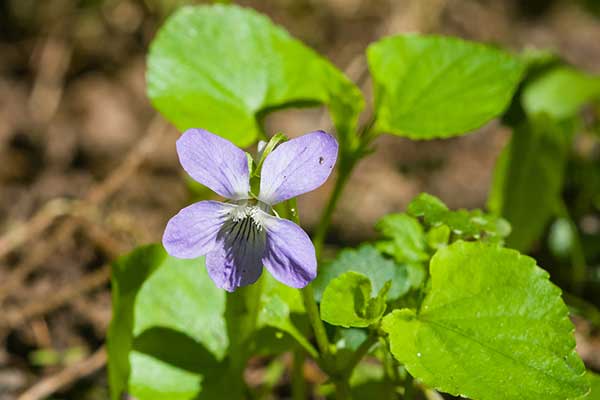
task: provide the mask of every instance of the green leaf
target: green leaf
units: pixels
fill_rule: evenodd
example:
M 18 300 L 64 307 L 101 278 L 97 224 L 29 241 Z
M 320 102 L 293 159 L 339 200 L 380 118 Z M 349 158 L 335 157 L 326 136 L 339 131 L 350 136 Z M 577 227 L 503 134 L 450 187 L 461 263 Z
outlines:
M 514 94 L 509 106 L 501 117 L 501 122 L 505 125 L 512 127 L 518 126 L 528 117 L 522 105 L 522 95 L 524 90 L 530 83 L 557 66 L 563 64 L 558 56 L 548 50 L 530 49 L 525 49 L 519 55 L 520 59 L 526 67 L 521 81 L 517 89 Z
M 368 277 L 360 273 L 350 271 L 344 273 L 332 280 L 324 291 L 320 306 L 321 318 L 325 321 L 333 325 L 348 327 L 367 327 L 376 322 L 382 317 L 386 307 L 386 299 L 387 293 L 391 285 L 391 281 L 386 282 L 381 290 L 372 299 L 372 287 L 371 282 Z
M 482 239 L 492 241 L 500 241 L 510 233 L 510 225 L 504 220 L 494 215 L 483 213 L 480 209 L 470 210 L 459 210 L 453 211 L 448 209 L 442 201 L 436 197 L 425 193 L 423 193 L 414 198 L 408 206 L 408 213 L 414 217 L 422 218 L 425 223 L 433 229 L 443 226 L 447 226 L 451 232 L 459 239 Z M 444 239 L 445 233 L 442 231 L 438 233 L 442 235 L 440 241 Z
M 375 227 L 382 235 L 390 239 L 377 242 L 376 246 L 382 252 L 393 256 L 398 263 L 419 263 L 429 258 L 426 249 L 425 235 L 421 224 L 415 219 L 407 214 L 397 214 L 388 214 L 378 221 Z
M 300 315 L 305 314 L 305 310 L 300 292 L 296 289 L 287 286 L 277 281 L 269 274 L 263 274 L 264 286 L 261 298 L 261 303 L 260 312 L 258 318 L 258 328 L 266 326 L 277 329 L 288 334 L 313 357 L 318 357 L 318 353 L 302 332 L 292 320 L 292 314 Z M 258 334 L 262 334 L 259 330 Z
M 507 245 L 521 251 L 527 251 L 541 235 L 555 211 L 560 199 L 566 165 L 573 129 L 565 124 L 559 124 L 544 116 L 530 120 L 516 128 L 511 140 L 497 162 L 488 205 L 491 211 L 504 217 L 512 225 L 512 232 L 506 240 Z
M 600 400 L 600 375 L 597 374 L 590 371 L 587 372 L 587 377 L 590 383 L 590 391 L 586 396 L 582 397 L 582 399 L 591 400 Z
M 429 225 L 437 225 L 442 223 L 448 211 L 448 207 L 438 198 L 427 193 L 421 193 L 414 198 L 409 204 L 407 208 L 408 213 L 413 216 L 423 218 L 424 222 Z
M 368 63 L 373 76 L 378 130 L 415 139 L 445 138 L 460 135 L 478 128 L 501 113 L 507 106 L 521 78 L 524 66 L 517 58 L 493 47 L 449 37 L 422 36 L 412 34 L 386 38 L 368 46 Z
M 586 74 L 570 67 L 563 66 L 555 68 L 539 77 L 525 87 L 522 96 L 522 103 L 525 110 L 529 115 L 534 115 L 542 112 L 558 119 L 562 119 L 575 116 L 585 104 L 593 100 L 600 100 L 600 77 Z
M 192 260 L 181 260 L 168 256 L 160 245 L 151 245 L 139 248 L 116 261 L 113 266 L 112 281 L 113 319 L 108 333 L 109 375 L 112 399 L 119 399 L 124 391 L 140 400 L 169 398 L 174 400 L 193 399 L 200 393 L 206 393 L 212 390 L 210 386 L 219 382 L 218 376 L 223 370 L 222 363 L 228 344 L 223 314 L 225 305 L 224 292 L 216 287 L 207 275 L 203 258 Z
M 482 400 L 504 400 L 573 399 L 586 393 L 589 386 L 584 376 L 585 368 L 575 351 L 574 328 L 568 317 L 568 310 L 561 298 L 561 290 L 548 281 L 548 274 L 536 265 L 534 260 L 515 251 L 486 243 L 461 241 L 439 250 L 431 260 L 431 287 L 418 312 L 406 309 L 396 310 L 383 319 L 383 328 L 389 335 L 393 355 L 404 364 L 410 373 L 427 385 L 452 394 Z
M 407 265 L 401 264 L 397 264 L 392 260 L 388 259 L 381 255 L 377 249 L 370 245 L 363 245 L 356 249 L 345 249 L 340 252 L 335 260 L 321 267 L 316 279 L 312 283 L 317 301 L 321 301 L 322 296 L 325 289 L 331 280 L 339 276 L 345 272 L 350 271 L 361 273 L 369 278 L 373 286 L 374 292 L 379 292 L 384 286 L 387 281 L 393 282 L 386 298 L 390 301 L 394 300 L 407 293 L 411 286 Z
M 446 225 L 440 225 L 432 228 L 427 232 L 426 239 L 428 246 L 432 249 L 437 250 L 442 247 L 446 246 L 449 242 L 451 233 L 450 228 Z
M 203 128 L 226 138 L 241 146 L 249 145 L 262 134 L 257 120 L 268 111 L 284 107 L 326 104 L 329 108 L 341 141 L 353 130 L 364 102 L 358 88 L 330 63 L 263 16 L 251 9 L 236 6 L 214 5 L 181 8 L 169 18 L 152 42 L 148 59 L 148 94 L 154 106 L 181 131 L 192 127 Z

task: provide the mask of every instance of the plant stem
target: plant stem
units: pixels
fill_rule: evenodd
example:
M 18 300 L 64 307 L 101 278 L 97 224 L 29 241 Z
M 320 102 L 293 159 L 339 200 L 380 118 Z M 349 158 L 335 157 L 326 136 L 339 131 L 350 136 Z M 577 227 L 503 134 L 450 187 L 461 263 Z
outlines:
M 315 338 L 320 352 L 325 360 L 325 366 L 330 361 L 331 351 L 330 345 L 324 325 L 321 319 L 317 304 L 314 298 L 314 292 L 311 283 L 301 290 L 301 291 L 305 308 L 311 325 L 315 334 Z
M 311 284 L 309 284 L 301 290 L 303 301 L 309 321 L 313 330 L 320 353 L 320 359 L 316 360 L 319 365 L 324 371 L 330 375 L 334 372 L 334 362 L 330 344 L 323 322 L 320 317 L 320 313 L 314 295 L 314 291 Z M 346 391 L 347 382 L 343 379 L 334 381 L 336 389 L 336 395 L 338 399 L 351 399 L 345 392 L 349 392 L 349 386 Z M 299 225 L 299 216 L 295 199 L 286 202 L 287 213 L 293 222 Z M 294 389 L 295 384 L 293 381 L 293 392 L 294 400 L 298 400 L 299 394 L 294 391 L 299 389 Z M 297 356 L 295 352 L 294 358 L 295 363 Z
M 331 358 L 331 349 L 324 325 L 321 319 L 318 307 L 314 297 L 314 293 L 311 283 L 301 290 L 301 292 L 305 308 L 312 328 L 313 329 L 319 350 L 324 360 L 324 366 L 328 366 Z M 299 225 L 299 213 L 298 213 L 295 199 L 287 201 L 286 203 L 288 214 L 293 222 Z
M 230 341 L 230 363 L 229 368 L 232 379 L 244 386 L 243 373 L 251 353 L 249 343 L 256 328 L 257 320 L 260 309 L 260 301 L 263 284 L 262 279 L 252 285 L 240 288 L 236 291 L 231 293 L 227 293 L 225 316 L 227 324 L 227 330 Z
M 292 396 L 293 400 L 306 400 L 306 390 L 304 376 L 304 364 L 305 356 L 304 352 L 300 349 L 296 349 L 293 353 L 292 380 Z
M 363 358 L 377 341 L 378 337 L 376 330 L 372 330 L 369 335 L 358 348 L 354 353 L 352 357 L 344 369 L 344 373 L 349 379 L 354 369 Z
M 319 260 L 322 249 L 331 221 L 332 217 L 344 188 L 356 164 L 363 158 L 370 153 L 370 146 L 378 135 L 374 129 L 377 116 L 373 115 L 369 121 L 358 131 L 359 142 L 358 147 L 354 148 L 345 146 L 342 146 L 340 154 L 338 173 L 333 191 L 329 199 L 327 206 L 321 215 L 320 222 L 314 234 L 314 242 L 317 258 Z
M 346 169 L 340 170 L 336 179 L 334 188 L 327 205 L 325 209 L 321 215 L 320 222 L 316 229 L 313 241 L 318 260 L 320 258 L 322 249 L 331 221 L 333 214 L 346 183 L 356 162 L 351 162 Z
M 352 398 L 350 387 L 349 383 L 345 379 L 334 381 L 335 385 L 335 389 L 336 399 L 339 400 L 348 400 Z
M 339 400 L 351 399 L 350 387 L 348 382 L 349 374 L 364 355 L 373 343 L 363 343 L 365 349 L 359 348 L 360 352 L 349 366 L 348 374 L 342 374 L 340 378 L 337 372 L 331 346 L 314 296 L 314 292 L 311 283 L 301 290 L 305 308 L 316 339 L 317 345 L 321 354 L 321 359 L 319 363 L 331 377 L 335 385 L 336 397 Z M 315 232 L 313 240 L 317 260 L 319 260 L 332 217 L 345 186 L 357 162 L 368 153 L 342 150 L 339 162 L 340 167 L 336 179 L 334 188 L 327 205 L 321 216 L 320 222 Z M 299 224 L 299 218 L 295 204 L 288 201 L 287 206 L 293 221 Z M 362 130 L 363 134 L 371 133 L 372 122 Z M 372 138 L 362 139 L 362 143 L 366 149 Z

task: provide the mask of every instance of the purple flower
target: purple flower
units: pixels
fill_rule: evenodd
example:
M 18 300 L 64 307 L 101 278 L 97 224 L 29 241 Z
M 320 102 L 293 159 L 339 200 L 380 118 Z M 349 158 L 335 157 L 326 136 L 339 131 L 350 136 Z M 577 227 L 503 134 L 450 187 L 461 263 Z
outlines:
M 229 202 L 203 201 L 191 205 L 183 209 L 168 222 L 163 237 L 163 245 L 170 255 L 180 258 L 195 258 L 205 254 L 208 273 L 217 286 L 229 291 L 255 282 L 261 276 L 263 264 L 277 280 L 291 287 L 300 288 L 305 286 L 316 277 L 317 267 L 314 246 L 306 233 L 297 225 L 290 221 L 273 215 L 272 206 L 278 203 L 315 189 L 324 183 L 330 174 L 337 159 L 338 144 L 334 137 L 322 131 L 316 131 L 280 144 L 265 159 L 262 167 L 259 193 L 254 197 L 250 192 L 250 181 L 248 160 L 246 153 L 228 141 L 207 131 L 199 129 L 189 129 L 177 140 L 177 150 L 182 166 L 192 178 L 229 200 Z

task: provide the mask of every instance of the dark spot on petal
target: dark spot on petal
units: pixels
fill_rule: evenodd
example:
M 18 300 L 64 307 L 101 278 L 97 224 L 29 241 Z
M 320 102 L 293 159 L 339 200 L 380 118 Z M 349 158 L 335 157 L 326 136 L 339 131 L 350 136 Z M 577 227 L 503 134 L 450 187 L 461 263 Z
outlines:
M 321 164 L 322 165 L 324 161 L 324 158 L 323 157 L 319 157 L 319 164 Z

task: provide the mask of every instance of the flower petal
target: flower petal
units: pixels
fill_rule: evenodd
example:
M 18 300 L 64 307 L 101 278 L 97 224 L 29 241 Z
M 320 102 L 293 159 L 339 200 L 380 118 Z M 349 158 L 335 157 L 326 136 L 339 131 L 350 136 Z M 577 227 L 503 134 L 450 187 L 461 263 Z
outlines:
M 178 139 L 176 145 L 180 163 L 188 174 L 197 181 L 224 197 L 231 199 L 239 199 L 248 198 L 249 186 L 249 178 L 248 161 L 245 152 L 227 140 L 202 129 L 189 129 Z
M 338 143 L 334 137 L 322 131 L 316 131 L 291 140 L 281 144 L 265 159 L 261 173 L 260 190 L 259 199 L 268 204 L 272 205 L 315 189 L 324 183 L 329 176 L 336 162 L 338 150 Z
M 248 285 L 257 281 L 262 272 L 262 258 L 265 248 L 265 232 L 257 228 L 252 219 L 249 217 L 244 219 L 227 221 L 218 234 L 217 243 L 213 251 L 207 253 L 206 264 L 209 275 L 217 286 L 231 292 L 239 287 Z
M 264 223 L 267 232 L 265 253 L 262 260 L 264 265 L 271 274 L 279 281 L 289 286 L 296 288 L 301 288 L 305 286 L 316 277 L 317 271 L 317 264 L 314 246 L 308 236 L 303 229 L 291 221 L 270 216 L 264 216 Z
M 234 206 L 225 203 L 214 201 L 202 201 L 186 207 L 173 217 L 168 222 L 163 235 L 163 245 L 168 253 L 174 257 L 183 258 L 195 258 L 208 253 L 214 247 L 218 233 L 227 219 L 229 213 Z

